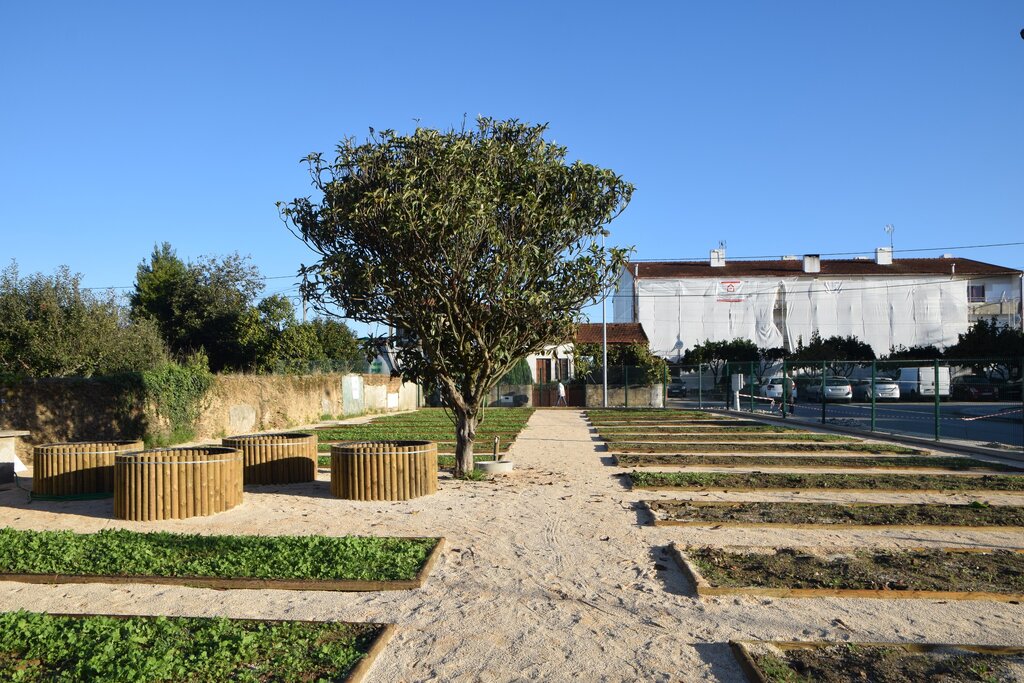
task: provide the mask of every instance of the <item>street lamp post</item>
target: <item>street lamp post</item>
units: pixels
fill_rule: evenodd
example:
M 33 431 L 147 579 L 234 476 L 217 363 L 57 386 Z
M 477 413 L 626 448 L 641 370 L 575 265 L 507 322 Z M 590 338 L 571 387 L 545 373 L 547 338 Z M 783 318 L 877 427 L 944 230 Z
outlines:
M 608 377 L 607 334 L 606 310 L 607 298 L 607 288 L 602 299 L 602 359 L 603 381 L 603 407 L 608 408 Z M 602 252 L 605 248 L 605 235 L 602 233 Z

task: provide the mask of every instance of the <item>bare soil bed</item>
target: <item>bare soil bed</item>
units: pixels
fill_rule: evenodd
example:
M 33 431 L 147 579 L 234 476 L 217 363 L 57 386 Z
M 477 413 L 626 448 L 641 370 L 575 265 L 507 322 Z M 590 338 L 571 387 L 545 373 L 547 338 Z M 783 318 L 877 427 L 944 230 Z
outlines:
M 860 549 L 828 555 L 816 554 L 795 549 L 779 549 L 772 553 L 735 552 L 714 548 L 687 548 L 685 557 L 696 566 L 707 582 L 716 587 L 912 591 L 945 591 L 1014 594 L 1024 593 L 1024 554 L 1002 550 L 982 552 L 961 552 L 943 549 L 891 550 Z
M 621 442 L 631 442 L 635 443 L 656 442 L 691 443 L 696 442 L 804 442 L 856 442 L 860 440 L 855 437 L 839 435 L 789 431 L 783 434 L 777 433 L 733 433 L 725 431 L 711 433 L 683 434 L 648 434 L 640 433 L 618 434 L 608 434 L 601 432 L 602 439 L 610 443 Z
M 734 490 L 780 489 L 873 490 L 920 491 L 1024 491 L 1024 476 L 1006 475 L 977 475 L 897 473 L 866 474 L 755 472 L 655 472 L 635 471 L 628 474 L 635 488 L 664 488 Z
M 986 462 L 960 456 L 883 456 L 827 455 L 823 456 L 809 455 L 787 455 L 667 454 L 657 453 L 653 454 L 615 454 L 615 462 L 621 467 L 658 467 L 675 466 L 686 467 L 697 466 L 751 468 L 768 467 L 793 468 L 828 467 L 857 468 L 903 468 L 941 469 L 957 471 L 1022 472 L 1022 467 L 1007 464 Z
M 757 525 L 768 524 L 784 526 L 823 525 L 892 526 L 1020 527 L 1024 527 L 1024 506 L 994 506 L 978 502 L 967 504 L 911 504 L 744 502 L 697 502 L 674 500 L 643 501 L 658 523 L 668 524 L 713 525 Z
M 660 424 L 639 426 L 629 423 L 618 425 L 602 425 L 596 426 L 601 433 L 606 433 L 613 435 L 633 433 L 656 434 L 690 434 L 713 433 L 790 433 L 807 431 L 795 428 L 770 425 L 749 425 L 745 426 L 723 425 L 714 425 L 706 426 L 701 424 L 685 425 L 664 425 Z
M 739 657 L 751 670 L 753 680 L 768 683 L 801 683 L 812 681 L 823 683 L 904 683 L 922 681 L 999 683 L 1024 680 L 1024 649 L 949 645 L 929 645 L 885 643 L 738 643 Z
M 928 455 L 929 451 L 891 444 L 870 442 L 836 443 L 812 443 L 780 441 L 753 443 L 692 442 L 686 443 L 663 443 L 617 442 L 613 445 L 616 451 L 628 453 L 699 453 L 715 452 L 736 453 L 780 452 L 791 453 L 811 452 L 815 453 L 830 452 L 881 454 Z

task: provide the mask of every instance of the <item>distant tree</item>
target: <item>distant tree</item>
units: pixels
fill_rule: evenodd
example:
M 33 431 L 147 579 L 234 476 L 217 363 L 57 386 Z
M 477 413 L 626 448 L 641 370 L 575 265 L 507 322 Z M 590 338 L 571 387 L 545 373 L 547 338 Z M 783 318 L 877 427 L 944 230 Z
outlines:
M 931 361 L 943 357 L 943 351 L 939 348 L 933 345 L 924 345 L 907 347 L 902 345 L 890 348 L 890 353 L 881 360 L 892 361 Z
M 81 276 L 62 266 L 52 275 L 34 274 L 22 277 L 15 262 L 0 271 L 0 372 L 35 377 L 70 376 L 88 376 L 147 370 L 163 362 L 167 355 L 158 331 L 152 323 L 145 321 L 132 321 L 122 300 L 111 291 L 97 292 L 81 288 Z
M 869 345 L 853 335 L 847 336 L 833 336 L 823 339 L 817 332 L 813 332 L 810 343 L 805 346 L 800 341 L 790 360 L 796 363 L 804 363 L 810 365 L 815 365 L 827 360 L 826 369 L 830 374 L 849 377 L 858 365 L 875 359 L 874 351 Z
M 1024 332 L 1018 328 L 999 324 L 995 319 L 979 319 L 966 332 L 959 335 L 957 343 L 947 348 L 945 354 L 946 359 L 965 360 L 977 373 L 986 372 L 1005 380 L 1009 375 L 1020 377 L 1020 360 L 1024 355 Z
M 648 385 L 663 383 L 668 367 L 666 360 L 652 354 L 648 345 L 640 343 L 632 344 L 608 344 L 608 356 L 609 372 L 616 372 L 616 381 L 622 381 L 626 378 L 619 378 L 619 368 L 627 367 L 630 381 L 635 383 L 642 382 Z M 577 376 L 582 376 L 592 372 L 600 371 L 603 354 L 601 344 L 574 344 L 574 366 Z
M 526 358 L 522 358 L 500 379 L 499 384 L 508 385 L 529 385 L 534 383 L 532 373 Z
M 759 361 L 759 350 L 755 343 L 748 339 L 738 338 L 728 341 L 714 341 L 708 340 L 687 350 L 682 357 L 682 364 L 687 365 L 705 364 L 712 375 L 714 384 L 718 385 L 720 381 L 724 381 L 726 375 L 738 373 L 747 374 L 750 363 L 755 363 Z M 727 369 L 728 364 L 735 366 L 731 371 Z
M 365 355 L 351 330 L 343 322 L 318 318 L 309 322 L 288 324 L 276 335 L 268 360 L 272 370 L 292 372 L 308 372 L 316 370 L 350 372 L 362 366 Z
M 783 347 L 774 347 L 770 348 L 758 348 L 758 360 L 754 367 L 754 372 L 758 383 L 763 383 L 781 364 L 781 362 L 787 359 L 791 356 L 791 352 Z
M 624 249 L 603 249 L 600 239 L 607 225 L 628 203 L 633 187 L 612 172 L 579 161 L 566 164 L 567 149 L 544 140 L 545 127 L 481 118 L 475 129 L 440 131 L 421 127 L 408 137 L 389 130 L 372 134 L 366 142 L 343 139 L 332 162 L 315 153 L 307 157 L 315 189 L 323 195 L 318 205 L 303 197 L 278 206 L 295 233 L 321 258 L 303 269 L 303 295 L 324 314 L 340 308 L 348 318 L 400 327 L 407 337 L 397 357 L 403 377 L 438 388 L 456 421 L 456 474 L 461 476 L 473 468 L 473 446 L 484 402 L 491 388 L 524 356 L 570 338 L 581 308 L 612 284 L 625 259 Z
M 256 298 L 263 288 L 263 278 L 249 258 L 235 253 L 222 258 L 204 257 L 195 262 L 184 263 L 167 242 L 155 247 L 150 259 L 139 264 L 134 291 L 131 296 L 132 314 L 137 319 L 147 318 L 154 321 L 172 352 L 180 358 L 204 348 L 214 373 L 228 369 L 254 369 L 258 362 L 254 354 L 260 340 L 254 336 L 252 324 L 266 314 L 252 312 Z

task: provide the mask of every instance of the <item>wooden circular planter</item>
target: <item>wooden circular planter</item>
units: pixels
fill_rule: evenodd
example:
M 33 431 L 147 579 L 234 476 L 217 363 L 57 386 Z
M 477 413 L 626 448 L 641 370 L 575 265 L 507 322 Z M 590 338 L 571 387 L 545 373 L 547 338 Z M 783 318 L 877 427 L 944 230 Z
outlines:
M 426 441 L 380 441 L 376 442 L 363 442 L 333 445 L 331 449 L 331 492 L 336 497 L 354 500 L 406 500 L 436 493 L 438 476 L 437 447 L 435 443 Z
M 243 476 L 245 484 L 284 484 L 315 481 L 317 465 L 317 438 L 315 434 L 303 433 L 276 433 L 234 436 L 222 439 L 223 445 L 241 451 L 244 459 L 244 472 Z
M 114 489 L 114 516 L 119 519 L 135 521 L 153 521 L 210 515 L 233 508 L 243 500 L 243 455 L 238 449 L 214 446 L 179 448 L 157 449 L 115 456 Z
M 34 498 L 102 497 L 112 495 L 114 491 L 114 469 L 115 455 L 144 449 L 143 441 L 123 440 L 59 443 L 35 446 L 33 450 L 33 473 L 32 494 Z

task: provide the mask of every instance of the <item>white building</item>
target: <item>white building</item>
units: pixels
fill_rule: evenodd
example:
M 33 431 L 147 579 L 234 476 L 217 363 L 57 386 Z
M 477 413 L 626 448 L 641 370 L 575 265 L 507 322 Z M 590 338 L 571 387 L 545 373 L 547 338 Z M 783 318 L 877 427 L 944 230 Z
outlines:
M 617 322 L 640 322 L 649 336 L 652 353 L 672 360 L 680 357 L 685 350 L 708 339 L 718 341 L 747 338 L 764 348 L 783 347 L 792 350 L 801 339 L 806 343 L 815 331 L 823 337 L 853 335 L 870 344 L 879 356 L 894 347 L 922 345 L 949 346 L 978 318 L 996 318 L 1000 324 L 1022 326 L 1021 304 L 1024 275 L 1018 270 L 958 257 L 894 259 L 890 248 L 879 248 L 874 258 L 822 259 L 816 255 L 769 260 L 726 261 L 724 249 L 713 250 L 708 261 L 632 262 L 621 273 L 614 298 L 613 319 Z

